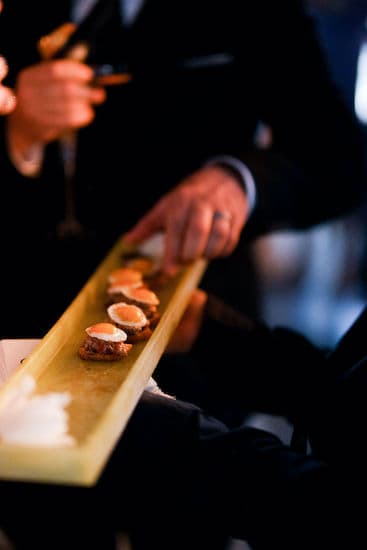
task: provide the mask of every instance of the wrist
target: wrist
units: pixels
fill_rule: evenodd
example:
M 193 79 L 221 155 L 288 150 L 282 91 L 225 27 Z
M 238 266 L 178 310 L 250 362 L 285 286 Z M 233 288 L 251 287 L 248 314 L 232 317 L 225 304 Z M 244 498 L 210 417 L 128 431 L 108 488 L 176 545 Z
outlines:
M 9 118 L 6 130 L 6 141 L 8 154 L 11 161 L 19 173 L 27 177 L 37 177 L 40 173 L 42 167 L 44 154 L 44 145 L 16 131 L 9 117 Z

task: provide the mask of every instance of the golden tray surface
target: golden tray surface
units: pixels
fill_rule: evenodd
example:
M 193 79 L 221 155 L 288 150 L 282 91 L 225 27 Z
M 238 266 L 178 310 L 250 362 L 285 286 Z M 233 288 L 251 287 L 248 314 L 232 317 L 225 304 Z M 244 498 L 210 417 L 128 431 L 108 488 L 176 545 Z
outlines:
M 77 440 L 74 446 L 47 447 L 10 444 L 0 440 L 0 478 L 41 482 L 90 486 L 96 482 L 118 439 L 123 431 L 132 412 L 183 313 L 192 291 L 196 288 L 206 268 L 206 260 L 200 260 L 182 269 L 178 275 L 156 292 L 160 300 L 159 310 L 162 316 L 149 340 L 135 344 L 127 357 L 121 360 L 112 362 L 96 361 L 85 361 L 79 358 L 78 349 L 85 335 L 85 327 L 106 319 L 106 291 L 108 274 L 114 269 L 121 266 L 123 255 L 129 251 L 121 238 L 115 245 L 64 313 L 27 358 L 0 390 L 0 413 L 3 400 L 9 390 L 18 386 L 25 375 L 31 375 L 36 381 L 35 395 L 50 392 L 70 392 L 72 399 L 67 409 L 69 416 L 69 433 Z

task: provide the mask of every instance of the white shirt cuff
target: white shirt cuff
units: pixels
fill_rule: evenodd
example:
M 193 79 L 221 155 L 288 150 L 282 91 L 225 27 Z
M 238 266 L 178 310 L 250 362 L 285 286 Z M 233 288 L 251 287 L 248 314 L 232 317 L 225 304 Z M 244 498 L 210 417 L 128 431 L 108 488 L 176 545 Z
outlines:
M 243 162 L 236 158 L 229 155 L 223 155 L 219 156 L 213 157 L 205 164 L 210 165 L 221 163 L 226 164 L 234 169 L 238 173 L 242 180 L 244 186 L 248 201 L 249 205 L 249 212 L 251 213 L 255 207 L 256 199 L 256 188 L 255 181 L 252 174 L 248 168 Z

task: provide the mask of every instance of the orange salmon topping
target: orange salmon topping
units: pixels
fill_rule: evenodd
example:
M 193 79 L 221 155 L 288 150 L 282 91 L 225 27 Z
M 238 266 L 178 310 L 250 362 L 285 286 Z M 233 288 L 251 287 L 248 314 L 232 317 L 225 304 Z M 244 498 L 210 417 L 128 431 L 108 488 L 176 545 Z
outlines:
M 138 322 L 144 319 L 144 314 L 139 308 L 129 305 L 125 304 L 127 305 L 121 305 L 115 308 L 115 310 L 116 314 L 120 317 L 122 322 L 124 321 L 127 322 Z
M 108 334 L 112 334 L 116 331 L 116 327 L 113 324 L 105 322 L 101 322 L 89 327 L 89 330 L 94 332 L 97 333 Z
M 157 305 L 159 304 L 159 300 L 155 293 L 152 291 L 144 287 L 136 287 L 138 288 L 133 288 L 129 289 L 129 293 L 128 296 L 136 300 L 148 303 L 152 305 Z
M 155 265 L 154 261 L 148 258 L 137 258 L 129 261 L 129 265 L 131 268 L 141 272 L 143 275 L 150 272 Z
M 126 268 L 118 268 L 110 273 L 109 280 L 115 283 L 115 282 L 127 284 L 131 283 L 140 282 L 142 281 L 142 274 L 138 271 L 134 269 Z

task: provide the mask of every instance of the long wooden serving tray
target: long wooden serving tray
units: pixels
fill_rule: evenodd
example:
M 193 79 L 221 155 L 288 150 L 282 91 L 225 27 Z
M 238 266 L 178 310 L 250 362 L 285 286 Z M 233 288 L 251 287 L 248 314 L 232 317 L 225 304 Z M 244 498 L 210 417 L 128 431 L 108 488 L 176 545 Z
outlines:
M 19 387 L 25 375 L 31 375 L 36 381 L 35 395 L 51 392 L 69 392 L 72 399 L 67 408 L 69 416 L 69 432 L 77 442 L 73 447 L 63 446 L 57 447 L 18 445 L 0 441 L 0 478 L 6 479 L 89 486 L 96 482 L 117 441 L 124 429 L 169 340 L 183 313 L 192 291 L 196 288 L 206 268 L 206 261 L 200 260 L 182 269 L 180 273 L 156 292 L 159 297 L 161 318 L 149 340 L 135 344 L 128 357 L 116 362 L 82 361 L 78 355 L 78 349 L 85 335 L 85 328 L 106 318 L 106 289 L 108 273 L 122 265 L 122 259 L 127 250 L 121 238 L 115 245 L 62 316 L 0 390 L 0 411 L 8 392 Z

